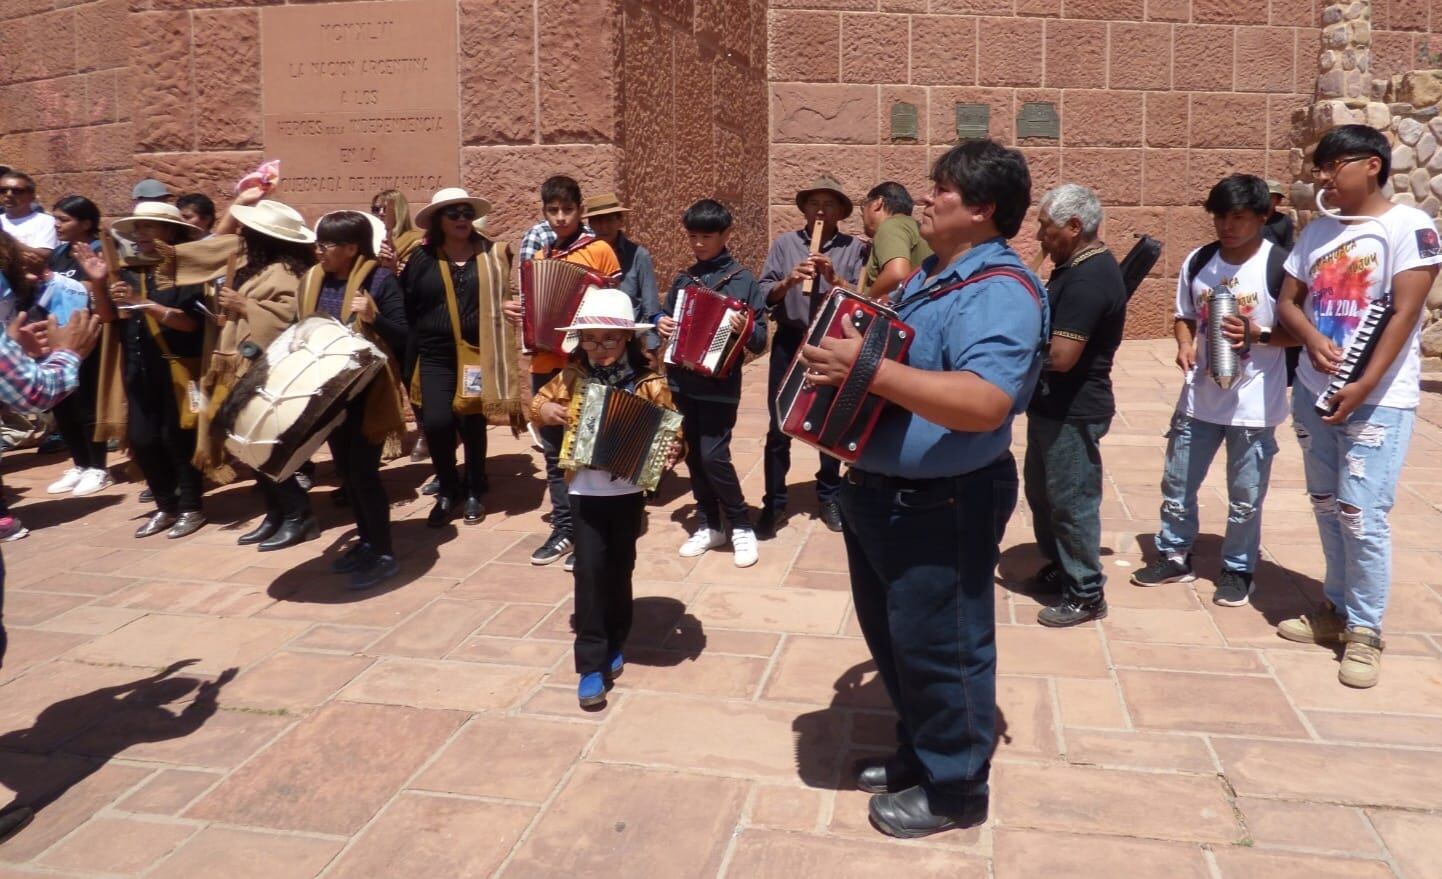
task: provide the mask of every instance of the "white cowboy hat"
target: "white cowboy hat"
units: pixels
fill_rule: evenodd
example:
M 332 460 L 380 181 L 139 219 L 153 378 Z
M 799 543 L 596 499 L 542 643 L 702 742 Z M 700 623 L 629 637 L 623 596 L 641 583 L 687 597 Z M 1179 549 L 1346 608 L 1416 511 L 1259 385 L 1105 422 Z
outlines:
M 314 228 L 315 235 L 319 238 L 319 227 L 321 222 L 328 217 L 334 216 L 345 213 L 355 213 L 359 214 L 367 219 L 372 229 L 372 243 L 373 253 L 378 255 L 390 232 L 383 221 L 375 215 L 368 212 L 349 210 L 327 212 L 318 219 Z
M 229 209 L 230 215 L 243 226 L 270 237 L 294 243 L 311 244 L 316 240 L 314 232 L 307 226 L 302 215 L 293 208 L 278 201 L 265 199 L 252 206 L 232 205 Z
M 485 199 L 471 196 L 463 189 L 458 187 L 443 188 L 436 192 L 429 203 L 416 212 L 414 222 L 423 229 L 429 226 L 431 216 L 434 211 L 454 204 L 465 204 L 471 206 L 478 218 L 491 211 L 493 205 Z
M 634 306 L 630 297 L 622 290 L 590 286 L 583 292 L 583 298 L 571 325 L 556 329 L 567 332 L 562 344 L 563 351 L 567 353 L 574 351 L 579 342 L 581 330 L 624 330 L 636 332 L 653 329 L 654 324 L 635 322 L 634 317 Z
M 138 222 L 156 222 L 177 226 L 188 236 L 187 240 L 195 240 L 205 235 L 204 231 L 198 227 L 184 221 L 179 209 L 172 204 L 155 201 L 147 201 L 136 204 L 131 215 L 114 221 L 111 226 L 112 231 L 126 240 L 134 240 L 133 227 Z

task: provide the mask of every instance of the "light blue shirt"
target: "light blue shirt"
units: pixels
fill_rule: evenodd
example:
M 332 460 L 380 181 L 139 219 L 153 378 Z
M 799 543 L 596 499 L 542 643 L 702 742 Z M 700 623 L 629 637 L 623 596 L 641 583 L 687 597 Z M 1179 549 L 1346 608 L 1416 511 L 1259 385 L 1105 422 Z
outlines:
M 964 474 L 990 465 L 1009 451 L 1013 417 L 1025 410 L 1040 373 L 1047 330 L 1045 287 L 1002 238 L 995 238 L 970 249 L 930 280 L 925 276 L 934 269 L 938 257 L 932 256 L 893 297 L 900 318 L 915 331 L 906 364 L 927 371 L 970 371 L 1012 398 L 1011 412 L 1000 427 L 984 434 L 949 430 L 896 405 L 886 405 L 871 438 L 856 466 L 863 471 L 910 479 L 940 478 Z M 1040 300 L 1015 280 L 1003 277 L 987 279 L 931 300 L 923 291 L 936 290 L 1000 265 L 1016 269 L 1030 279 Z

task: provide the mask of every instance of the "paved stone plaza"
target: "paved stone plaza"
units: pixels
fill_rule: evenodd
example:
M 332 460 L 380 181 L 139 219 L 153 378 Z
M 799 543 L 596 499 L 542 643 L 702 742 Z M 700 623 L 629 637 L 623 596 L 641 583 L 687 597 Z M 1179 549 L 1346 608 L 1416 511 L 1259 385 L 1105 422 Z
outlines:
M 376 593 L 348 594 L 326 567 L 351 529 L 328 498 L 328 464 L 313 495 L 325 529 L 322 540 L 268 555 L 233 544 L 262 503 L 246 484 L 207 498 L 212 524 L 187 541 L 131 538 L 141 507 L 133 482 L 85 499 L 49 499 L 43 489 L 66 464 L 26 452 L 5 457 L 5 481 L 33 535 L 4 547 L 11 648 L 0 686 L 0 784 L 43 807 L 32 826 L 0 848 L 0 877 L 120 875 L 176 879 L 547 876 L 1026 879 L 1044 876 L 1442 878 L 1442 381 L 1432 378 L 1392 522 L 1397 553 L 1381 686 L 1366 692 L 1342 688 L 1331 652 L 1279 641 L 1273 624 L 1318 600 L 1322 561 L 1291 428 L 1281 428 L 1254 606 L 1230 610 L 1210 604 L 1211 582 L 1143 590 L 1126 584 L 1155 525 L 1165 432 L 1178 379 L 1169 342 L 1126 342 L 1115 374 L 1121 413 L 1104 445 L 1110 487 L 1103 507 L 1111 612 L 1106 622 L 1058 632 L 1035 625 L 1036 602 L 1017 585 L 1038 566 L 1025 509 L 1012 520 L 996 593 L 1004 733 L 996 755 L 991 818 L 983 828 L 902 844 L 867 826 L 864 795 L 849 788 L 849 763 L 887 748 L 892 724 L 851 612 L 842 541 L 810 517 L 810 453 L 796 452 L 794 517 L 751 570 L 737 570 L 724 550 L 693 561 L 676 557 L 691 507 L 684 477 L 670 477 L 653 508 L 637 571 L 637 621 L 624 674 L 602 713 L 576 708 L 569 638 L 571 577 L 526 561 L 546 530 L 538 452 L 493 429 L 489 517 L 477 527 L 429 531 L 417 489 L 430 467 L 399 460 L 387 470 L 405 576 Z M 760 499 L 764 372 L 753 365 L 734 456 L 753 505 Z M 1202 503 L 1201 573 L 1211 577 L 1226 509 L 1222 481 L 1213 478 Z

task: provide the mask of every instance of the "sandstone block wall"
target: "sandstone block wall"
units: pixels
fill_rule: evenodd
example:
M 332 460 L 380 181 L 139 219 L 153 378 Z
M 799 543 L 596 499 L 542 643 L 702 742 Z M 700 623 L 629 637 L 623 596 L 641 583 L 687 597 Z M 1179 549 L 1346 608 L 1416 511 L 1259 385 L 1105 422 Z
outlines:
M 1164 260 L 1133 302 L 1128 332 L 1135 337 L 1168 334 L 1176 270 L 1190 248 L 1212 238 L 1210 222 L 1198 205 L 1212 182 L 1233 169 L 1287 180 L 1291 112 L 1310 103 L 1315 88 L 1319 9 L 1313 0 L 772 0 L 770 16 L 771 201 L 773 231 L 796 225 L 792 194 L 818 168 L 830 169 L 858 198 L 877 181 L 896 178 L 917 195 L 927 191 L 929 161 L 957 141 L 954 108 L 959 101 L 988 104 L 991 136 L 1024 150 L 1032 167 L 1036 197 L 1060 180 L 1073 180 L 1097 187 L 1107 205 L 1106 239 L 1123 253 L 1140 231 L 1165 240 Z M 1053 102 L 1062 121 L 1059 140 L 1017 139 L 1014 121 L 1023 102 Z M 915 140 L 891 138 L 891 107 L 900 100 L 918 107 L 919 135 Z M 1397 7 L 1400 26 L 1425 29 L 1428 1 L 1416 9 Z M 1034 223 L 1029 222 L 1015 243 L 1026 252 L 1034 250 Z

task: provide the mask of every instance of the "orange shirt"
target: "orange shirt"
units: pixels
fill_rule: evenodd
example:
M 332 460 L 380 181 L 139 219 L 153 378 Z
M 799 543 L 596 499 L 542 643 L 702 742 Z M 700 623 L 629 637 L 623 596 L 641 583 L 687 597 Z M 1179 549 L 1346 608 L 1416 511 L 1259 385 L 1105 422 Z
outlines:
M 556 251 L 553 245 L 544 250 L 544 258 L 556 258 L 584 266 L 600 275 L 608 277 L 614 281 L 621 273 L 621 267 L 613 249 L 603 240 L 583 234 L 572 247 L 564 251 Z M 566 356 L 551 352 L 537 351 L 531 355 L 530 371 L 534 374 L 546 374 L 560 369 L 565 365 Z

